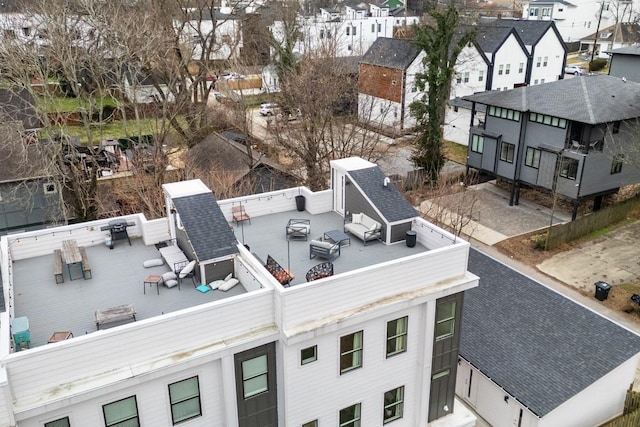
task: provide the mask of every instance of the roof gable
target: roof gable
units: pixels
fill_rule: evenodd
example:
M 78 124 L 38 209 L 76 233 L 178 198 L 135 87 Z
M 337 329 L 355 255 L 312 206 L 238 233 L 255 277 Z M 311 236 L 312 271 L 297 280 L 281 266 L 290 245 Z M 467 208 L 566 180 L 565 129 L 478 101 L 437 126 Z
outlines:
M 238 243 L 212 192 L 206 192 L 172 199 L 184 227 L 184 231 L 190 242 L 196 258 L 200 262 L 219 258 L 238 253 L 237 245 Z
M 407 69 L 412 62 L 417 58 L 420 51 L 411 41 L 403 39 L 396 39 L 380 37 L 375 41 L 362 58 L 361 64 L 365 64 L 397 69 Z
M 469 270 L 480 277 L 479 287 L 465 292 L 461 338 L 460 355 L 541 418 L 640 352 L 640 337 L 501 263 L 472 249 L 469 255 Z

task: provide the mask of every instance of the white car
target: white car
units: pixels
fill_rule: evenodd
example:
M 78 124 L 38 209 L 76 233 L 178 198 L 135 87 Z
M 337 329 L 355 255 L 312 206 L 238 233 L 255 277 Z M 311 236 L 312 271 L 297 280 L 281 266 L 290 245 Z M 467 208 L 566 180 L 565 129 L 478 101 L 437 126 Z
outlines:
M 581 75 L 584 73 L 584 69 L 580 66 L 574 65 L 569 65 L 564 68 L 564 73 L 567 74 Z
M 277 114 L 279 110 L 279 108 L 278 104 L 274 103 L 264 103 L 260 105 L 259 112 L 262 116 L 271 116 Z

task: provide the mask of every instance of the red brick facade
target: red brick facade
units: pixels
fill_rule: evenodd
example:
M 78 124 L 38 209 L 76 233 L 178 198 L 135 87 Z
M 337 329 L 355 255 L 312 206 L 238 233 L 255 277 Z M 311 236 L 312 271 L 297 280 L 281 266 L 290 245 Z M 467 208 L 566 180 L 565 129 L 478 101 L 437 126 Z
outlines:
M 359 69 L 359 75 L 358 84 L 360 93 L 396 102 L 401 102 L 403 90 L 403 70 L 384 67 L 367 64 L 360 64 Z

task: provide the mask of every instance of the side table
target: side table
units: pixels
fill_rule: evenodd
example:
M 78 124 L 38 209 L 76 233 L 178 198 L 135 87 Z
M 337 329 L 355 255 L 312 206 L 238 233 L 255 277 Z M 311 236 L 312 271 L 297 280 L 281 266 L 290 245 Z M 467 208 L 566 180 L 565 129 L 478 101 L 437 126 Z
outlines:
M 156 285 L 157 293 L 159 296 L 159 287 L 160 283 L 162 280 L 162 276 L 158 275 L 148 275 L 145 279 L 143 285 L 143 291 L 145 295 L 146 293 L 146 285 Z

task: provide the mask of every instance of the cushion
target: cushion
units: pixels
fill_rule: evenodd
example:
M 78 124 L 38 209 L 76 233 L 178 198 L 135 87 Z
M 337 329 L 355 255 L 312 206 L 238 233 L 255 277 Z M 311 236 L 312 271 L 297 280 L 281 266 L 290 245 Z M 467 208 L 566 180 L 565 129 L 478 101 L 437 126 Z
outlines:
M 231 278 L 218 287 L 219 290 L 223 291 L 227 291 L 233 287 L 238 283 L 239 283 L 239 280 L 235 278 Z
M 163 274 L 162 273 L 162 278 L 165 283 L 170 280 L 174 280 L 178 278 L 177 277 L 175 273 L 171 271 Z
M 164 263 L 163 259 L 159 258 L 157 259 L 153 259 L 147 260 L 143 262 L 143 266 L 146 268 L 149 268 L 163 265 Z
M 168 279 L 170 280 L 165 280 L 164 283 L 166 287 L 171 288 L 177 285 L 178 283 L 179 282 L 175 279 Z
M 179 276 L 180 278 L 184 278 L 191 273 L 194 269 L 196 265 L 196 261 L 194 260 L 193 260 L 190 262 L 180 271 Z
M 380 224 L 376 222 L 372 222 L 374 223 L 369 227 L 369 231 L 374 231 L 379 228 L 380 228 Z
M 233 273 L 229 273 L 223 280 L 226 281 L 230 280 L 233 276 Z
M 213 290 L 218 289 L 224 282 L 225 284 L 225 280 L 217 280 L 210 282 L 208 285 L 212 291 Z
M 352 217 L 352 222 L 356 224 L 360 224 L 362 222 L 362 218 L 363 214 L 361 213 L 359 214 L 353 214 Z
M 195 288 L 200 292 L 205 293 L 210 291 L 212 289 L 209 286 L 205 285 L 199 285 L 199 286 Z
M 334 244 L 330 242 L 319 241 L 317 240 L 312 240 L 310 243 L 311 245 L 322 248 L 329 249 L 334 246 Z

